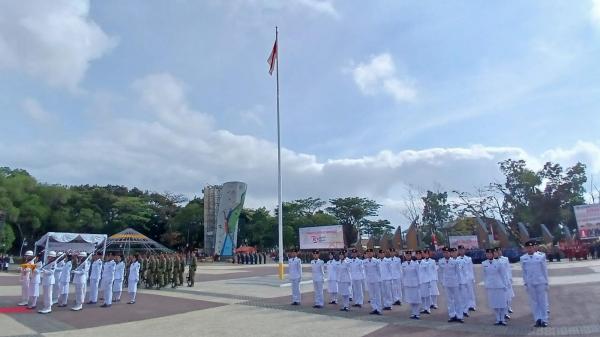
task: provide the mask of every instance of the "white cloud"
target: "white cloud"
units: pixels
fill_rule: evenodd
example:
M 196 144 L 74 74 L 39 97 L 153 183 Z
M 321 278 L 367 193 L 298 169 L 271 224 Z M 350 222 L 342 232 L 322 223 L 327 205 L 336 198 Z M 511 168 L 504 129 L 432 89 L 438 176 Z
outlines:
M 116 45 L 116 39 L 110 37 L 89 17 L 90 5 L 88 0 L 76 1 L 59 0 L 50 2 L 44 1 L 3 1 L 0 5 L 0 69 L 6 69 L 22 71 L 34 77 L 39 78 L 51 85 L 76 89 L 78 84 L 83 78 L 92 60 L 99 58 Z
M 360 63 L 352 69 L 352 74 L 355 82 L 359 88 L 364 94 L 371 95 L 375 95 L 381 93 L 385 93 L 391 96 L 398 102 L 413 102 L 416 98 L 417 92 L 410 80 L 398 78 L 396 68 L 394 61 L 389 53 L 383 53 L 378 55 L 372 56 L 368 63 Z
M 593 24 L 600 28 L 600 0 L 591 0 L 591 6 L 590 17 Z
M 37 123 L 42 125 L 46 125 L 49 123 L 54 122 L 54 116 L 43 108 L 38 101 L 32 98 L 27 98 L 22 101 L 22 108 L 24 113 L 32 120 Z
M 78 141 L 48 143 L 44 142 L 14 145 L 0 139 L 0 154 L 7 165 L 26 169 L 45 182 L 69 184 L 121 184 L 159 191 L 171 191 L 190 195 L 201 195 L 202 186 L 232 180 L 246 181 L 249 185 L 248 205 L 274 207 L 276 198 L 276 146 L 273 142 L 251 136 L 234 134 L 226 130 L 218 129 L 208 115 L 190 108 L 185 95 L 185 85 L 169 74 L 154 74 L 135 81 L 132 87 L 148 114 L 142 119 L 117 119 L 98 128 Z M 407 150 L 396 152 L 385 150 L 364 157 L 320 160 L 314 155 L 284 149 L 282 153 L 284 194 L 286 200 L 312 196 L 325 198 L 356 195 L 372 198 L 384 204 L 381 215 L 391 220 L 396 224 L 404 221 L 398 210 L 405 195 L 405 185 L 415 185 L 423 189 L 434 188 L 439 185 L 448 190 L 470 190 L 501 178 L 497 163 L 505 158 L 524 159 L 537 169 L 545 160 L 553 160 L 569 166 L 579 159 L 590 164 L 590 173 L 600 173 L 600 143 L 580 142 L 571 148 L 551 149 L 539 155 L 531 154 L 518 147 L 490 147 L 479 145 L 464 147 Z
M 294 0 L 293 2 L 310 9 L 318 13 L 320 13 L 333 16 L 333 17 L 338 18 L 339 14 L 335 8 L 332 0 Z
M 265 107 L 263 105 L 259 104 L 249 108 L 251 109 L 244 110 L 240 112 L 240 116 L 242 121 L 254 124 L 260 127 L 264 127 L 264 123 L 262 115 L 263 115 L 265 111 Z

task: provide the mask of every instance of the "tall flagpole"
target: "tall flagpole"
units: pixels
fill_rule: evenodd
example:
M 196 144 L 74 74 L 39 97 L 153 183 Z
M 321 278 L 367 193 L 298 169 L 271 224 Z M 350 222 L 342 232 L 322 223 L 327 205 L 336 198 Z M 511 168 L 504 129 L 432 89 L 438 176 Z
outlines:
M 284 277 L 283 250 L 283 231 L 282 227 L 283 223 L 282 192 L 281 158 L 281 145 L 280 122 L 279 86 L 279 74 L 278 65 L 279 55 L 278 32 L 278 28 L 276 25 L 276 61 L 276 88 L 277 96 L 276 100 L 277 114 L 277 144 L 278 166 L 278 236 L 279 258 L 279 264 L 278 269 L 279 273 L 279 277 L 282 281 Z

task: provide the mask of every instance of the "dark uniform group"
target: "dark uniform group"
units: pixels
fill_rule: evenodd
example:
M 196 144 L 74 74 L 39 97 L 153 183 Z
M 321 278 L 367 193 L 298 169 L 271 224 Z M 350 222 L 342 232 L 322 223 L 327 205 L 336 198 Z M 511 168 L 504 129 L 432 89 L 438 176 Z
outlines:
M 162 253 L 157 255 L 148 255 L 144 256 L 140 259 L 141 267 L 140 273 L 142 280 L 146 288 L 153 288 L 160 289 L 169 286 L 175 288 L 184 284 L 184 277 L 186 262 L 184 254 L 166 254 Z M 194 285 L 194 277 L 197 265 L 197 260 L 195 256 L 191 256 L 190 263 L 187 279 L 187 283 L 190 287 Z

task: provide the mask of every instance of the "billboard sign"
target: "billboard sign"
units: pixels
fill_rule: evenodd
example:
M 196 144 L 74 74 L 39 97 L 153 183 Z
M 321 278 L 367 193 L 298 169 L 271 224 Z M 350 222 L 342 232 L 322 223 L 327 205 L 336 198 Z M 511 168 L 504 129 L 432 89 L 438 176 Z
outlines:
M 299 228 L 300 249 L 344 249 L 344 238 L 342 225 L 333 225 L 331 226 L 327 226 L 309 227 Z
M 467 249 L 474 249 L 479 248 L 478 239 L 479 238 L 475 235 L 466 235 L 462 236 L 449 236 L 449 241 L 451 249 L 452 248 L 456 248 L 460 245 L 464 246 Z
M 584 205 L 574 206 L 574 211 L 577 223 L 578 229 L 579 234 L 581 238 L 587 238 L 600 237 L 600 204 L 592 204 L 590 205 Z

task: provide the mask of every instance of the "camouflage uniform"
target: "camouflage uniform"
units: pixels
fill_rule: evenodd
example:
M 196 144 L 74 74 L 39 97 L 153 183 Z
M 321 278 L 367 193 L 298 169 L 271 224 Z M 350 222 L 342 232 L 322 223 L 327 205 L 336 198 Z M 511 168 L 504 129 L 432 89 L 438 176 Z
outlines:
M 178 284 L 179 264 L 177 256 L 173 256 L 172 258 L 171 256 L 172 262 L 172 268 L 171 283 L 173 288 L 176 288 Z
M 192 256 L 189 269 L 189 276 L 190 280 L 189 281 L 190 287 L 193 287 L 194 285 L 195 280 L 194 280 L 196 268 L 197 268 L 197 260 L 195 255 L 192 255 Z
M 183 256 L 181 255 L 179 255 L 178 260 L 179 265 L 178 284 L 179 286 L 183 286 L 184 279 L 185 265 L 185 260 Z
M 157 275 L 157 279 L 156 283 L 158 288 L 161 288 L 165 286 L 165 282 L 166 264 L 166 260 L 163 254 L 161 256 L 158 260 Z

